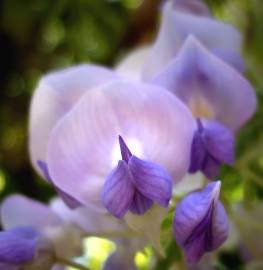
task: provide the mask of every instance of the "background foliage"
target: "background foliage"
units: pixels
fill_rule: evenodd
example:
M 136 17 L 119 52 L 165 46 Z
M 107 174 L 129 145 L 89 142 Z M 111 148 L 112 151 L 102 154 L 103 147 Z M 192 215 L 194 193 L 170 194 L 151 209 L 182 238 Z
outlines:
M 0 123 L 0 198 L 14 192 L 20 192 L 35 198 L 46 201 L 53 195 L 53 190 L 37 177 L 30 165 L 27 150 L 27 127 L 29 103 L 32 92 L 40 76 L 50 70 L 85 62 L 94 62 L 103 64 L 112 65 L 119 59 L 131 48 L 153 40 L 159 20 L 158 12 L 161 1 L 149 0 L 78 0 L 74 1 L 66 0 L 1 0 L 0 5 L 1 14 L 0 19 Z M 216 17 L 232 23 L 244 34 L 244 55 L 248 66 L 247 75 L 255 87 L 258 97 L 258 110 L 255 116 L 239 134 L 237 145 L 237 164 L 232 168 L 224 167 L 221 174 L 223 182 L 223 193 L 228 204 L 243 201 L 249 207 L 262 199 L 263 195 L 263 51 L 263 0 L 207 0 Z M 222 265 L 217 269 L 242 269 L 242 263 L 238 259 L 235 251 L 221 254 Z M 161 261 L 156 269 L 167 269 L 174 259 L 176 248 L 170 245 L 166 251 L 171 255 L 165 260 Z

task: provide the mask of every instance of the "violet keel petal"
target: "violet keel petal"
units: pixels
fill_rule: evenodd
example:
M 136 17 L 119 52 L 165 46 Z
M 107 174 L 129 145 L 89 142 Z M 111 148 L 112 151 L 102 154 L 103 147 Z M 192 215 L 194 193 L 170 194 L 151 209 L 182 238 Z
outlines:
M 37 245 L 37 241 L 33 238 L 34 239 L 26 238 L 24 237 L 11 231 L 7 231 L 3 232 L 0 232 L 0 262 L 10 264 L 19 264 L 28 262 L 32 260 L 33 260 L 36 251 Z
M 154 202 L 150 199 L 149 199 L 140 193 L 141 192 L 136 191 L 133 198 L 132 202 L 129 209 L 132 213 L 139 215 L 142 215 L 148 210 L 152 207 L 153 203 Z
M 222 205 L 218 200 L 220 189 L 220 181 L 216 181 L 208 184 L 203 190 L 194 192 L 189 194 L 179 203 L 177 205 L 175 213 L 173 226 L 174 234 L 178 244 L 182 247 L 186 255 L 188 262 L 193 263 L 198 262 L 204 253 L 216 249 L 226 240 L 228 233 L 228 218 Z
M 155 163 L 149 161 L 145 161 L 138 158 L 134 156 L 132 156 L 129 161 L 129 169 L 132 175 L 132 180 L 136 188 L 141 194 L 157 203 L 158 204 L 163 207 L 167 207 L 172 194 L 172 180 L 170 176 L 166 170 L 161 166 Z
M 134 195 L 135 189 L 129 175 L 128 166 L 126 162 L 121 160 L 118 165 L 110 174 L 107 178 L 103 187 L 102 194 L 102 200 L 107 210 L 113 215 L 119 218 L 123 217 L 128 210 L 130 206 Z

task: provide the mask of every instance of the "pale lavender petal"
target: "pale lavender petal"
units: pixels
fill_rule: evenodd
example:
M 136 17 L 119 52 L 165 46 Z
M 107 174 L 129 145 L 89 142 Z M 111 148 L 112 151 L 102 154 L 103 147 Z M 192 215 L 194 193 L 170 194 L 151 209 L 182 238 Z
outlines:
M 153 81 L 155 83 L 171 91 L 189 106 L 193 113 L 196 117 L 213 119 L 221 123 L 228 129 L 236 130 L 242 126 L 253 114 L 256 108 L 256 98 L 254 90 L 248 81 L 237 71 L 207 50 L 192 36 L 188 38 L 179 54 Z
M 104 185 L 102 193 L 102 198 L 104 205 L 109 212 L 113 215 L 119 218 L 123 217 L 128 210 L 131 204 L 135 191 L 135 189 L 129 175 L 128 166 L 126 162 L 121 160 L 118 165 L 110 174 L 107 178 Z
M 210 50 L 216 48 L 220 48 L 230 50 L 238 53 L 240 50 L 242 40 L 239 32 L 233 27 L 221 21 L 216 20 L 212 18 L 201 16 L 196 16 L 193 14 L 177 11 L 172 7 L 172 3 L 168 1 L 164 6 L 163 10 L 161 26 L 158 36 L 150 52 L 144 68 L 143 77 L 147 80 L 151 79 L 161 71 L 178 53 L 188 36 L 192 34 L 207 48 Z
M 190 13 L 194 15 L 205 16 L 211 16 L 210 11 L 206 4 L 201 0 L 173 0 L 173 6 L 174 10 L 179 11 L 186 12 Z
M 124 57 L 116 66 L 115 69 L 116 72 L 124 77 L 128 78 L 133 80 L 140 81 L 142 76 L 142 71 L 149 52 L 150 51 L 150 47 L 143 46 L 143 47 L 136 48 L 136 49 L 130 52 L 126 55 Z
M 91 207 L 80 207 L 74 210 L 70 209 L 64 204 L 62 200 L 57 198 L 58 199 L 53 200 L 51 204 L 51 209 L 61 217 L 67 223 L 72 223 L 76 224 L 83 230 L 87 233 L 92 235 L 93 234 L 103 233 L 107 234 L 109 232 L 115 232 L 127 234 L 130 230 L 129 229 L 123 220 L 114 218 L 110 213 L 104 213 L 98 212 Z
M 134 156 L 132 156 L 129 161 L 129 169 L 132 175 L 131 179 L 134 184 L 136 188 L 141 194 L 159 204 L 160 206 L 167 207 L 171 198 L 172 194 L 172 180 L 169 174 L 164 168 L 157 164 L 152 162 L 142 160 Z
M 43 160 L 38 160 L 37 163 L 45 178 L 48 181 L 52 184 L 59 195 L 61 197 L 68 207 L 74 209 L 81 206 L 82 204 L 77 200 L 62 190 L 55 186 L 50 176 L 46 162 L 42 161 Z
M 195 263 L 201 258 L 204 252 L 212 251 L 217 248 L 226 240 L 228 233 L 228 220 L 224 209 L 222 205 L 218 200 L 220 188 L 220 181 L 209 183 L 203 190 L 191 193 L 184 198 L 181 202 L 177 204 L 175 213 L 173 226 L 175 237 L 179 246 L 181 246 L 186 254 L 188 262 Z
M 29 147 L 31 160 L 36 170 L 44 176 L 37 165 L 37 160 L 46 160 L 47 154 L 47 145 L 50 133 L 61 117 L 63 117 L 75 104 L 86 91 L 111 80 L 116 79 L 117 75 L 113 72 L 105 68 L 94 65 L 80 65 L 48 74 L 41 79 L 35 91 L 32 99 L 30 111 L 29 134 Z
M 8 231 L 4 232 L 0 232 L 0 260 L 2 263 L 19 264 L 30 262 L 34 258 L 37 247 L 37 243 L 36 239 L 25 238 L 20 236 L 16 234 L 11 231 Z
M 136 191 L 133 198 L 132 202 L 129 209 L 132 213 L 139 215 L 143 215 L 145 212 L 151 208 L 153 204 L 153 200 L 149 199 L 140 193 L 141 192 Z
M 38 230 L 42 231 L 48 226 L 55 226 L 61 224 L 62 220 L 47 206 L 39 202 L 32 200 L 21 195 L 12 195 L 4 200 L 1 206 L 1 219 L 2 225 L 5 229 L 9 229 L 14 228 L 20 226 L 30 226 Z
M 54 129 L 50 138 L 47 161 L 52 179 L 57 186 L 78 200 L 85 205 L 90 205 L 105 209 L 101 201 L 101 191 L 107 176 L 121 158 L 118 136 L 121 135 L 125 140 L 131 152 L 140 158 L 154 162 L 166 168 L 177 183 L 189 168 L 191 141 L 196 124 L 190 112 L 184 104 L 168 91 L 150 84 L 145 84 L 118 80 L 87 92 L 78 103 L 59 123 Z
M 214 48 L 212 51 L 215 55 L 223 60 L 229 64 L 237 70 L 242 73 L 244 73 L 246 70 L 246 65 L 243 59 L 240 54 L 241 53 L 236 52 L 226 49 L 218 48 Z

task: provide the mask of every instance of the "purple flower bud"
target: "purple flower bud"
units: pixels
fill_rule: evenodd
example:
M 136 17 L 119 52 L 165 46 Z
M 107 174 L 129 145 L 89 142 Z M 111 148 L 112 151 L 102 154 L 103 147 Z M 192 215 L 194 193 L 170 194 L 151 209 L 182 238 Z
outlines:
M 234 137 L 231 131 L 222 125 L 215 121 L 205 121 L 201 122 L 198 118 L 198 128 L 195 133 L 192 144 L 191 155 L 191 161 L 189 169 L 189 172 L 194 173 L 200 170 L 209 178 L 213 178 L 217 176 L 219 172 L 220 166 L 225 163 L 226 164 L 232 164 L 235 158 L 234 155 Z
M 175 237 L 178 244 L 184 250 L 188 263 L 195 263 L 199 261 L 205 252 L 213 251 L 223 244 L 228 235 L 228 219 L 223 206 L 219 199 L 221 181 L 216 181 L 218 182 L 209 183 L 203 190 L 194 192 L 187 195 L 176 207 L 173 228 Z
M 149 161 L 145 161 L 138 158 L 131 153 L 121 136 L 119 136 L 119 141 L 122 158 L 119 162 L 117 167 L 113 169 L 113 170 L 107 178 L 103 188 L 102 197 L 103 203 L 110 213 L 119 218 L 124 216 L 128 210 L 140 215 L 144 214 L 153 204 L 155 202 L 163 207 L 167 207 L 172 194 L 172 180 L 168 173 L 164 168 L 157 164 Z
M 45 238 L 37 231 L 30 227 L 19 227 L 11 230 L 0 232 L 0 266 L 6 269 L 15 269 L 15 267 L 23 266 L 27 265 L 27 269 L 48 269 L 53 265 L 54 261 L 54 249 L 50 241 Z M 42 268 L 45 266 L 47 268 Z

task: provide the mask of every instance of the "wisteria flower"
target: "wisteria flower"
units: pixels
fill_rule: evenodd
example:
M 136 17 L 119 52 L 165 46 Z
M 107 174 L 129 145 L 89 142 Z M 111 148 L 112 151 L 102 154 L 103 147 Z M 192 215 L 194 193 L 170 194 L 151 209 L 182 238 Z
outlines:
M 175 59 L 162 71 L 153 79 L 153 83 L 170 90 L 186 104 L 198 120 L 199 125 L 195 133 L 192 145 L 191 164 L 189 168 L 189 172 L 195 172 L 201 170 L 207 177 L 212 178 L 217 177 L 221 164 L 232 164 L 234 161 L 234 133 L 254 114 L 256 107 L 256 98 L 254 90 L 250 84 L 240 73 L 211 53 L 196 39 L 190 35 Z
M 184 251 L 187 259 L 189 263 L 194 263 L 198 262 L 205 252 L 213 251 L 214 250 L 221 246 L 228 236 L 228 219 L 226 213 L 222 204 L 219 200 L 220 187 L 221 183 L 218 181 L 210 183 L 202 190 L 190 193 L 181 202 L 177 204 L 174 219 L 173 229 L 176 240 L 178 244 Z
M 52 178 L 56 186 L 79 200 L 83 205 L 92 206 L 101 210 L 105 209 L 102 202 L 101 194 L 107 177 L 113 170 L 121 159 L 121 152 L 118 138 L 120 134 L 124 139 L 134 157 L 131 158 L 134 172 L 139 173 L 140 168 L 135 167 L 137 159 L 135 157 L 158 164 L 166 169 L 173 178 L 173 182 L 178 182 L 188 169 L 190 158 L 190 149 L 195 123 L 188 109 L 174 96 L 164 89 L 152 85 L 125 81 L 117 80 L 89 91 L 83 96 L 73 109 L 62 118 L 51 133 L 49 140 L 47 164 Z M 144 189 L 150 188 L 152 183 L 146 183 Z M 127 186 L 123 188 L 129 190 Z
M 9 230 L 14 230 L 21 227 L 30 227 L 33 232 L 36 232 L 37 235 L 42 235 L 41 239 L 45 239 L 51 243 L 54 249 L 54 256 L 68 259 L 81 254 L 82 248 L 82 238 L 85 232 L 71 222 L 64 222 L 62 218 L 47 206 L 36 201 L 27 198 L 21 195 L 12 195 L 3 201 L 1 208 L 1 222 L 4 229 Z M 61 268 L 53 268 L 57 270 Z
M 162 12 L 162 19 L 160 29 L 156 40 L 150 50 L 145 66 L 142 77 L 147 80 L 151 79 L 161 71 L 178 53 L 188 36 L 191 35 L 195 36 L 205 47 L 212 51 L 224 60 L 228 62 L 242 72 L 244 68 L 244 64 L 239 54 L 241 46 L 242 40 L 240 33 L 232 26 L 214 19 L 209 16 L 209 11 L 203 2 L 198 0 L 194 1 L 190 0 L 183 1 L 173 0 L 164 4 Z
M 38 164 L 39 159 L 46 162 L 47 158 L 47 146 L 49 137 L 51 131 L 58 122 L 75 104 L 85 92 L 99 85 L 109 81 L 117 77 L 117 75 L 108 69 L 94 65 L 81 65 L 74 67 L 68 68 L 61 71 L 57 71 L 46 75 L 40 80 L 32 98 L 30 111 L 29 144 L 30 156 L 35 169 L 45 178 L 43 171 Z
M 50 269 L 54 263 L 55 259 L 55 255 L 53 247 L 51 242 L 37 231 L 30 227 L 20 227 L 0 232 L 0 269 L 9 270 L 17 270 L 21 269 L 36 270 L 41 270 Z

